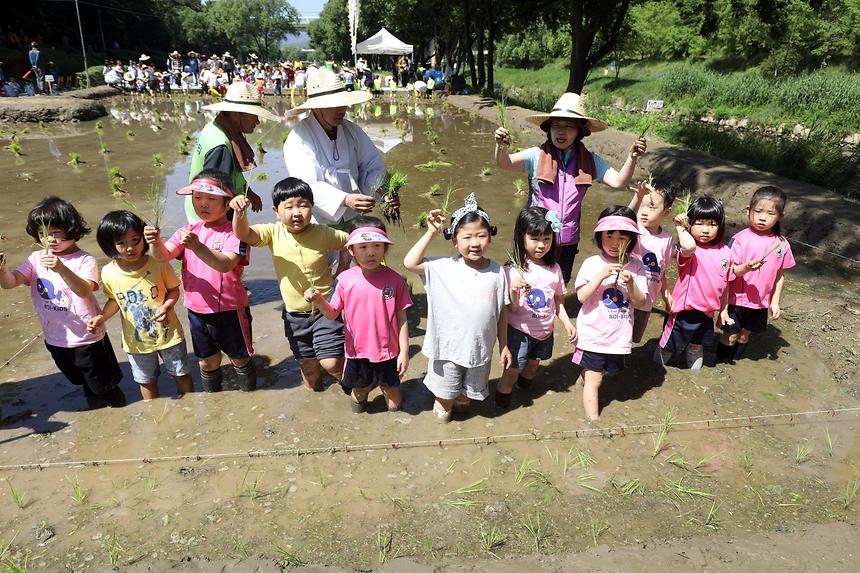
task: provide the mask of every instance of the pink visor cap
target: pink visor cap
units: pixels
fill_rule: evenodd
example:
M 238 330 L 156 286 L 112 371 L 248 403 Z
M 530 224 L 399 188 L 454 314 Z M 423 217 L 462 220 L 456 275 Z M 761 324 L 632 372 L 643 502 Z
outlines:
M 378 228 L 372 227 L 360 227 L 351 232 L 345 246 L 350 246 L 358 244 L 378 242 L 388 244 L 392 244 L 392 241 L 390 240 L 385 232 Z
M 176 195 L 191 195 L 195 192 L 203 193 L 215 196 L 224 197 L 231 199 L 235 195 L 230 191 L 221 187 L 217 181 L 205 177 L 194 179 L 188 186 L 181 188 L 176 191 Z
M 632 233 L 637 235 L 641 234 L 637 223 L 627 217 L 614 215 L 599 219 L 597 226 L 595 228 L 595 232 L 608 231 L 623 231 Z

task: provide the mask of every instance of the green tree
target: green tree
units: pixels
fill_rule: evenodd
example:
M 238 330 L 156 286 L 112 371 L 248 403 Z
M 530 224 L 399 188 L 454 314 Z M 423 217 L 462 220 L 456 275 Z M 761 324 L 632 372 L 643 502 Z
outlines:
M 288 34 L 297 32 L 298 18 L 298 11 L 285 0 L 217 0 L 206 6 L 210 11 L 214 27 L 222 29 L 227 39 L 235 45 L 237 49 L 253 51 L 263 59 L 270 59 L 278 56 L 280 52 L 280 43 Z

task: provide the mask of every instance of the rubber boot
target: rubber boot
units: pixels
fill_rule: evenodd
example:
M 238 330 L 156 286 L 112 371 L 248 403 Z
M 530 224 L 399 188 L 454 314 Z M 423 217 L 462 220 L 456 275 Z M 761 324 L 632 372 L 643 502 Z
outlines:
M 201 380 L 203 388 L 205 392 L 220 392 L 222 389 L 222 384 L 223 376 L 220 368 L 214 371 L 206 371 L 201 368 Z
M 731 364 L 733 361 L 733 357 L 734 347 L 718 342 L 716 352 L 716 358 L 718 363 L 724 363 Z
M 241 367 L 233 366 L 234 370 L 236 374 L 239 388 L 241 391 L 248 392 L 252 391 L 256 389 L 256 377 L 257 379 L 256 368 L 252 359 L 245 366 Z
M 733 360 L 737 361 L 742 358 L 746 350 L 748 343 L 742 343 L 738 342 L 734 347 Z
M 517 381 L 517 385 L 519 388 L 526 389 L 532 386 L 533 382 L 533 379 L 526 378 L 519 374 Z
M 119 408 L 127 405 L 127 399 L 123 392 L 119 386 L 115 386 L 109 391 L 100 397 L 107 403 L 107 405 L 112 408 Z
M 703 354 L 703 350 L 692 350 L 688 348 L 686 352 L 686 356 L 687 362 L 688 367 L 693 370 L 700 370 L 703 366 L 703 362 L 704 358 Z

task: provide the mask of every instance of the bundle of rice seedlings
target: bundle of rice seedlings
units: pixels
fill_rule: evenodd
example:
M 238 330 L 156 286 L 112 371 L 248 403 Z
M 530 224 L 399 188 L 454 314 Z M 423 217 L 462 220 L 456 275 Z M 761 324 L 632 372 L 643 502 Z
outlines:
M 675 200 L 674 205 L 674 215 L 686 214 L 690 207 L 692 200 L 692 191 L 686 190 L 678 196 Z
M 387 200 L 382 204 L 382 213 L 388 223 L 394 221 L 400 225 L 403 230 L 403 224 L 400 216 L 399 199 L 399 190 L 407 183 L 407 176 L 399 171 L 395 170 L 393 171 L 386 171 L 385 177 L 383 181 L 383 187 L 385 191 L 385 196 Z M 392 201 L 398 203 L 398 206 L 392 205 Z
M 150 220 L 153 227 L 160 229 L 160 225 L 162 221 L 165 207 L 165 200 L 160 190 L 153 181 L 150 188 L 146 193 L 146 199 L 150 212 Z
M 44 254 L 49 254 L 50 234 L 51 218 L 39 217 L 39 231 L 41 239 L 41 245 L 44 249 Z
M 625 237 L 619 241 L 618 246 L 619 250 L 617 258 L 617 263 L 623 267 L 626 261 L 627 257 L 627 248 L 630 240 Z M 615 278 L 614 285 L 617 289 L 618 282 L 620 275 L 620 271 Z
M 506 110 L 507 98 L 503 96 L 498 100 L 496 102 L 496 106 L 498 114 L 499 123 L 500 127 L 507 128 L 507 117 Z M 510 146 L 512 142 L 510 135 L 508 134 L 505 138 L 503 145 Z
M 521 178 L 519 178 L 514 181 L 515 190 L 516 188 L 515 195 L 517 196 L 521 196 L 526 194 L 526 182 Z

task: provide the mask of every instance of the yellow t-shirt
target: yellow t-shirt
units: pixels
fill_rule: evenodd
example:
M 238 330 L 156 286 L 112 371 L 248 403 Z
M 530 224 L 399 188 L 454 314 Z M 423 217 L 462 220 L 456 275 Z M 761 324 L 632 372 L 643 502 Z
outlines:
M 257 247 L 268 246 L 272 253 L 275 270 L 279 280 L 279 287 L 287 310 L 291 312 L 311 312 L 312 305 L 304 299 L 304 292 L 312 285 L 327 297 L 331 290 L 333 279 L 329 265 L 329 252 L 341 250 L 349 237 L 345 232 L 333 229 L 325 225 L 311 224 L 302 232 L 294 234 L 289 232 L 282 222 L 254 225 L 253 230 L 261 237 Z
M 102 269 L 102 279 L 105 295 L 119 305 L 123 333 L 122 340 L 124 352 L 132 354 L 145 354 L 168 348 L 183 342 L 184 338 L 182 328 L 173 309 L 170 310 L 167 320 L 159 323 L 153 318 L 157 309 L 164 302 L 167 290 L 181 285 L 179 279 L 169 264 L 165 262 L 161 262 L 150 256 L 146 264 L 136 271 L 128 272 L 122 270 L 114 260 Z

